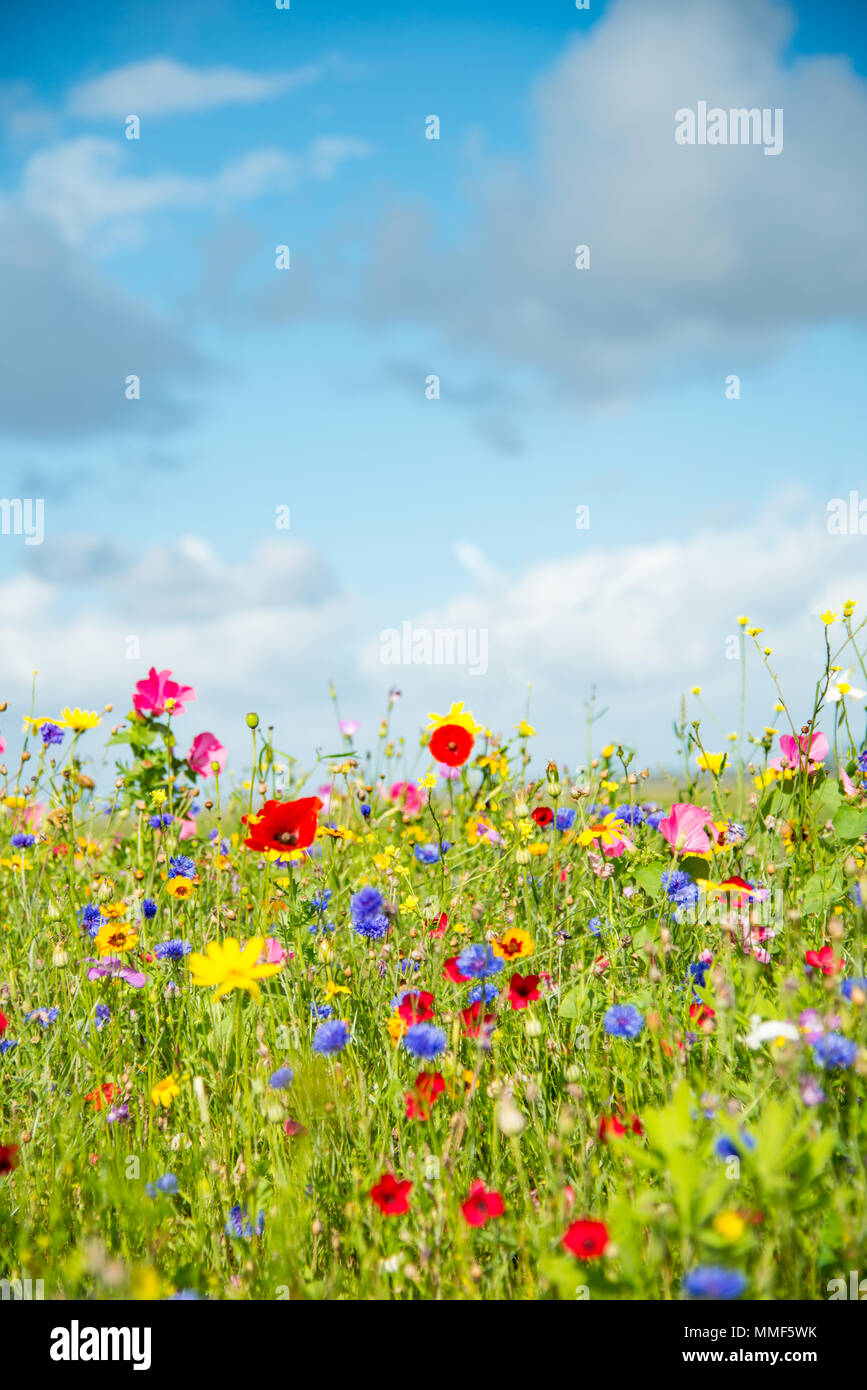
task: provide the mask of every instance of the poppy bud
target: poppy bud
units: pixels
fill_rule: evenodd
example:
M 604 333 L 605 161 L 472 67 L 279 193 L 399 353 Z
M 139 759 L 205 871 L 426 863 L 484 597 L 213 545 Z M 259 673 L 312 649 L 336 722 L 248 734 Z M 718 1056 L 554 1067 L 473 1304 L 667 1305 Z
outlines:
M 258 714 L 254 712 L 251 712 L 246 715 L 246 722 L 248 727 L 253 730 L 257 728 L 259 724 L 259 718 Z

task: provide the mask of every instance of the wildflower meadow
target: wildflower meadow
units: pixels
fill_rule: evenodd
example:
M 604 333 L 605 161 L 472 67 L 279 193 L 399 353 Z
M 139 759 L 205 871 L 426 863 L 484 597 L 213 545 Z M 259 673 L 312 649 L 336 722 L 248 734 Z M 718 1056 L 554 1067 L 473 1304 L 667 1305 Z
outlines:
M 790 708 L 763 629 L 740 617 L 741 659 L 768 688 L 768 726 L 711 739 L 697 686 L 674 730 L 671 771 L 646 768 L 627 740 L 595 749 L 583 764 L 558 765 L 526 716 L 500 732 L 458 698 L 417 736 L 397 734 L 398 695 L 390 693 L 380 728 L 362 729 L 334 704 L 334 744 L 304 767 L 266 713 L 247 713 L 247 765 L 232 768 L 219 734 L 197 728 L 196 691 L 170 670 L 141 671 L 126 709 L 40 711 L 2 707 L 5 734 L 24 723 L 20 756 L 4 751 L 0 836 L 0 1270 L 7 1281 L 39 1286 L 45 1299 L 356 1300 L 821 1300 L 850 1297 L 850 1271 L 867 1271 L 865 1176 L 867 789 L 865 630 L 850 599 L 815 625 L 818 683 L 807 707 Z

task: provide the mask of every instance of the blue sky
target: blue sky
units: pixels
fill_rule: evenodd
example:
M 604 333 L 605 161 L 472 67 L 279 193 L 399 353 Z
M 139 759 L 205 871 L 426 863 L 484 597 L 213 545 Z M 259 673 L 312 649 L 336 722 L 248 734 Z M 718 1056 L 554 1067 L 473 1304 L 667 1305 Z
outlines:
M 740 678 L 721 652 L 743 606 L 770 628 L 799 698 L 809 687 L 820 609 L 864 576 L 858 537 L 832 545 L 824 521 L 828 501 L 859 487 L 867 282 L 862 255 L 867 87 L 865 16 L 849 4 L 694 3 L 522 4 L 259 4 L 186 2 L 154 6 L 45 4 L 10 21 L 0 95 L 5 137 L 0 172 L 7 389 L 0 388 L 3 496 L 44 496 L 47 535 L 41 548 L 0 537 L 0 658 L 14 704 L 38 665 L 48 700 L 124 704 L 132 672 L 123 642 L 137 634 L 144 667 L 192 663 L 178 675 L 201 688 L 201 717 L 231 744 L 236 711 L 260 700 L 308 746 L 325 739 L 327 679 L 336 676 L 369 728 L 389 684 L 404 688 L 406 732 L 445 700 L 464 699 L 497 728 L 519 719 L 530 682 L 545 753 L 573 760 L 584 698 L 595 681 L 612 714 L 599 730 L 666 760 L 680 691 L 699 681 L 730 713 Z M 383 668 L 375 655 L 381 630 L 402 623 L 483 627 L 490 633 L 490 672 Z M 755 148 L 677 149 L 673 112 L 698 101 L 785 109 L 786 145 L 777 159 Z M 141 400 L 122 399 L 126 374 L 141 373 Z M 591 270 L 573 268 L 578 242 L 591 244 Z M 759 686 L 750 716 L 766 719 L 768 690 Z M 123 138 L 128 113 L 140 113 L 141 139 Z M 279 244 L 291 246 L 292 270 L 274 269 Z M 291 531 L 274 531 L 279 505 L 291 507 Z M 424 140 L 427 115 L 440 117 L 440 140 Z M 427 374 L 440 376 L 441 399 L 425 399 Z M 590 529 L 576 530 L 576 506 L 590 506 Z M 740 399 L 725 398 L 728 374 L 740 376 Z

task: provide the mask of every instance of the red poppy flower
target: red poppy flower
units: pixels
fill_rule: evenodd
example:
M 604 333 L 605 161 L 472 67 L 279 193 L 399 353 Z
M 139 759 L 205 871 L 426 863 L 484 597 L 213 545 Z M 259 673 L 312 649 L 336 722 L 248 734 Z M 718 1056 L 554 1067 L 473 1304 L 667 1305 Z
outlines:
M 526 1008 L 531 1002 L 535 1002 L 540 998 L 539 985 L 540 976 L 536 974 L 531 974 L 524 976 L 516 973 L 510 978 L 508 999 L 513 1010 Z
M 541 806 L 534 809 L 531 813 L 532 819 L 542 828 L 546 827 L 552 823 L 554 817 L 552 809 L 546 806 Z
M 283 1125 L 283 1130 L 287 1137 L 295 1137 L 308 1133 L 304 1125 L 288 1116 Z
M 18 1165 L 18 1159 L 19 1145 L 0 1145 L 0 1174 L 6 1174 L 12 1172 L 14 1168 Z
M 110 1104 L 113 1100 L 115 1093 L 115 1085 L 112 1083 L 104 1083 L 85 1095 L 85 1100 L 91 1100 L 94 1110 L 98 1111 L 102 1110 L 104 1102 Z
M 428 747 L 432 757 L 438 762 L 456 768 L 466 762 L 472 751 L 474 744 L 474 737 L 465 727 L 455 724 L 444 724 L 432 733 Z
M 371 1190 L 369 1195 L 384 1215 L 389 1216 L 404 1214 L 409 1208 L 408 1196 L 413 1184 L 408 1180 L 397 1180 L 393 1174 L 387 1172 Z
M 581 1220 L 571 1224 L 562 1239 L 563 1245 L 579 1259 L 592 1259 L 601 1256 L 610 1241 L 606 1226 L 601 1222 L 589 1220 Z
M 426 991 L 408 991 L 398 1007 L 397 1012 L 402 1021 L 409 1027 L 417 1023 L 426 1022 L 434 1017 L 434 1010 L 432 1006 L 434 1001 L 434 995 Z
M 475 1227 L 482 1226 L 490 1219 L 502 1216 L 505 1210 L 503 1200 L 499 1193 L 486 1190 L 484 1182 L 476 1180 L 472 1183 L 468 1198 L 462 1205 L 461 1210 L 468 1224 Z
M 406 1118 L 424 1121 L 429 1119 L 432 1106 L 436 1098 L 444 1089 L 445 1084 L 442 1075 L 438 1072 L 434 1073 L 420 1072 L 416 1079 L 413 1092 L 407 1093 L 405 1097 L 406 1103 Z
M 316 834 L 318 812 L 323 808 L 323 802 L 317 797 L 309 797 L 287 802 L 272 800 L 266 801 L 255 817 L 241 817 L 249 832 L 244 842 L 245 846 L 254 851 L 274 850 L 278 852 L 305 848 L 312 844 Z
M 474 1003 L 469 1007 L 462 1010 L 460 1014 L 463 1030 L 466 1035 L 477 1038 L 490 1034 L 496 1021 L 495 1014 L 483 1014 L 483 1007 L 480 1000 Z
M 633 1114 L 630 1121 L 625 1124 L 616 1116 L 607 1117 L 603 1115 L 599 1120 L 598 1136 L 601 1141 L 606 1142 L 611 1138 L 624 1136 L 629 1128 L 633 1134 L 640 1136 L 644 1133 L 643 1128 L 637 1116 Z
M 467 983 L 471 977 L 466 976 L 461 973 L 457 965 L 458 957 L 454 956 L 444 961 L 443 972 L 443 977 L 457 983 Z
M 5 1015 L 0 1010 L 0 1034 L 2 1034 L 6 1029 L 8 1025 L 8 1021 Z
M 700 1002 L 693 1002 L 689 1008 L 689 1016 L 696 1024 L 700 1025 L 709 1019 L 715 1017 L 715 1011 L 708 1006 Z
M 832 945 L 827 945 L 819 951 L 806 951 L 805 956 L 805 961 L 808 966 L 820 970 L 823 975 L 830 975 L 842 967 L 843 962 L 835 959 Z
M 445 913 L 441 913 L 434 923 L 432 918 L 427 924 L 430 929 L 430 934 L 432 938 L 438 939 L 443 937 L 448 927 L 448 915 Z

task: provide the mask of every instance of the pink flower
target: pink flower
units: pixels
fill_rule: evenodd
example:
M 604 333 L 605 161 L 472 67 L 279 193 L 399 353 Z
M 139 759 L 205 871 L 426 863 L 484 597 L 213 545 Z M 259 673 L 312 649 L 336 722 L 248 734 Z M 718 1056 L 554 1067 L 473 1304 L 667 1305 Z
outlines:
M 710 811 L 688 803 L 677 803 L 672 806 L 670 814 L 659 823 L 659 831 L 676 852 L 702 854 L 710 851 L 711 843 L 705 829 L 714 819 Z
M 217 762 L 219 766 L 219 773 L 223 772 L 226 764 L 227 750 L 211 732 L 202 732 L 195 737 L 187 756 L 187 760 L 191 768 L 197 775 L 205 777 L 211 773 L 211 762 Z
M 184 702 L 197 698 L 193 687 L 182 686 L 171 679 L 171 670 L 158 671 L 151 666 L 147 678 L 137 682 L 132 699 L 135 710 L 140 714 L 148 713 L 159 716 L 165 713 L 169 701 L 173 702 L 171 712 L 175 714 L 181 714 L 185 712 Z
M 402 805 L 405 815 L 415 815 L 422 809 L 426 802 L 427 796 L 425 791 L 412 782 L 397 782 L 390 788 L 390 798 L 393 803 Z
M 856 795 L 859 790 L 844 768 L 841 768 L 840 772 L 841 782 L 843 787 L 844 795 L 848 797 Z
M 361 726 L 359 721 L 355 720 L 344 720 L 339 723 L 340 732 L 347 738 L 351 739 L 359 730 Z
M 184 841 L 195 838 L 197 831 L 195 819 L 188 817 L 182 821 L 179 836 L 180 841 Z
M 826 736 L 820 732 L 814 732 L 811 736 L 801 735 L 797 738 L 788 734 L 780 736 L 780 748 L 789 769 L 806 769 L 810 773 L 816 771 L 829 753 L 829 745 Z M 778 771 L 782 771 L 780 759 L 770 760 L 769 766 Z
M 269 937 L 265 939 L 265 948 L 260 957 L 258 963 L 277 964 L 283 964 L 287 958 L 287 953 L 280 943 L 274 938 Z
M 0 734 L 0 756 L 4 751 L 5 753 L 6 745 L 4 738 Z

